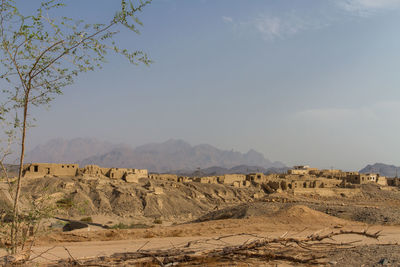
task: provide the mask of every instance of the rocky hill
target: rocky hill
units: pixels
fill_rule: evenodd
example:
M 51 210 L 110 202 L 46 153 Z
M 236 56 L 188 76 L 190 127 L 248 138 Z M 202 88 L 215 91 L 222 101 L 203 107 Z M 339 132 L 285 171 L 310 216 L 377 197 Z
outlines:
M 361 172 L 359 173 L 378 173 L 383 176 L 390 177 L 395 177 L 400 175 L 400 167 L 395 166 L 393 165 L 389 165 L 381 163 L 374 163 L 376 164 L 368 165 L 359 171 Z

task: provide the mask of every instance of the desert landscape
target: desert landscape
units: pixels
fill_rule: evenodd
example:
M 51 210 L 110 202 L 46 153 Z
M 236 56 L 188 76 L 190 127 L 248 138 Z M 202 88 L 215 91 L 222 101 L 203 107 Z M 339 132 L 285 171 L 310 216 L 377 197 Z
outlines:
M 200 177 L 184 177 L 172 174 L 148 174 L 147 170 L 112 168 L 103 168 L 93 165 L 82 167 L 71 164 L 34 164 L 26 164 L 24 175 L 22 207 L 27 210 L 53 207 L 46 218 L 42 218 L 38 231 L 27 239 L 28 248 L 13 256 L 7 256 L 5 248 L 9 245 L 7 239 L 1 239 L 3 264 L 23 262 L 43 266 L 68 266 L 72 264 L 86 266 L 125 266 L 129 265 L 152 266 L 233 266 L 261 266 L 326 265 L 349 266 L 355 265 L 372 266 L 396 266 L 400 264 L 399 250 L 400 230 L 400 189 L 395 184 L 396 178 L 388 179 L 377 174 L 357 174 L 361 178 L 359 182 L 355 179 L 356 172 L 347 173 L 337 170 L 320 170 L 306 166 L 297 166 L 288 170 L 286 174 L 269 174 L 257 173 Z M 3 212 L 2 222 L 7 222 L 7 207 L 11 207 L 11 199 L 8 193 L 8 185 L 5 180 L 1 185 L 0 206 Z
M 144 266 L 341 266 L 400 266 L 400 165 L 399 161 L 400 67 L 400 0 L 264 0 L 258 1 L 228 0 L 99 0 L 72 1 L 58 0 L 0 0 L 0 266 Z

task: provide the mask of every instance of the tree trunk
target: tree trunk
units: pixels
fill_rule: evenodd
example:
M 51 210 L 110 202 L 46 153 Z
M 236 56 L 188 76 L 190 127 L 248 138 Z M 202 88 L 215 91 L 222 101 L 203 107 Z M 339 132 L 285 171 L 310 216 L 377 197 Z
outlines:
M 18 242 L 18 231 L 19 229 L 18 224 L 19 216 L 18 207 L 21 187 L 21 183 L 23 171 L 24 155 L 25 151 L 25 147 L 26 127 L 27 115 L 29 96 L 29 89 L 25 94 L 24 103 L 23 122 L 22 129 L 21 150 L 19 166 L 19 172 L 17 181 L 17 185 L 14 202 L 13 213 L 11 232 L 11 249 L 13 254 L 16 254 L 17 250 Z

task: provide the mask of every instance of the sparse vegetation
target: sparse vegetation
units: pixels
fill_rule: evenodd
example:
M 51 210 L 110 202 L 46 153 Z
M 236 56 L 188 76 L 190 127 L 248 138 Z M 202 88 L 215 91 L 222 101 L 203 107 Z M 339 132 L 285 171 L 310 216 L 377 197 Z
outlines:
M 63 209 L 71 209 L 74 205 L 73 200 L 70 198 L 65 198 L 61 199 L 57 201 L 56 202 L 57 207 Z
M 158 218 L 154 220 L 153 223 L 156 224 L 162 224 L 163 223 L 161 219 Z
M 0 246 L 7 250 L 7 251 L 12 254 L 16 246 L 22 250 L 25 250 L 32 246 L 38 233 L 46 232 L 47 230 L 42 227 L 42 221 L 51 218 L 56 210 L 57 209 L 48 194 L 47 188 L 43 188 L 39 197 L 33 198 L 28 200 L 23 208 L 20 216 L 18 216 L 18 221 L 14 221 L 13 219 L 11 210 L 5 213 L 6 217 L 0 218 L 0 224 L 1 228 L 0 233 Z M 18 242 L 14 246 L 11 239 L 9 232 L 14 223 L 19 230 L 18 233 L 15 237 Z M 29 256 L 28 252 L 27 258 Z
M 133 224 L 135 223 L 129 224 L 119 223 L 109 227 L 112 229 L 143 229 L 150 228 L 153 227 L 145 224 Z

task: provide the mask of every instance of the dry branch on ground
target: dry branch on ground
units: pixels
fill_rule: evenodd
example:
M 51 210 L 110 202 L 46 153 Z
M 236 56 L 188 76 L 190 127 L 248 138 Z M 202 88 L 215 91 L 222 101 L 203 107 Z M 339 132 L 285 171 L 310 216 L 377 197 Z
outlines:
M 320 264 L 326 262 L 329 252 L 336 250 L 347 249 L 352 247 L 358 240 L 350 242 L 338 242 L 333 238 L 345 235 L 355 235 L 360 237 L 378 239 L 380 236 L 380 232 L 372 233 L 366 231 L 339 231 L 321 235 L 316 233 L 304 238 L 298 238 L 282 236 L 278 238 L 268 239 L 252 234 L 229 235 L 208 239 L 197 240 L 168 249 L 162 250 L 144 250 L 143 247 L 134 252 L 116 253 L 110 256 L 105 256 L 88 259 L 75 259 L 71 254 L 69 259 L 57 261 L 54 266 L 64 265 L 89 266 L 112 266 L 129 265 L 162 266 L 185 265 L 217 264 L 222 263 L 237 262 L 248 263 L 260 261 L 266 262 L 279 260 L 293 263 L 312 264 Z M 237 237 L 243 237 L 248 236 L 248 240 L 239 245 L 230 245 L 225 239 Z M 202 244 L 218 241 L 220 245 L 216 248 L 209 250 L 202 249 Z

